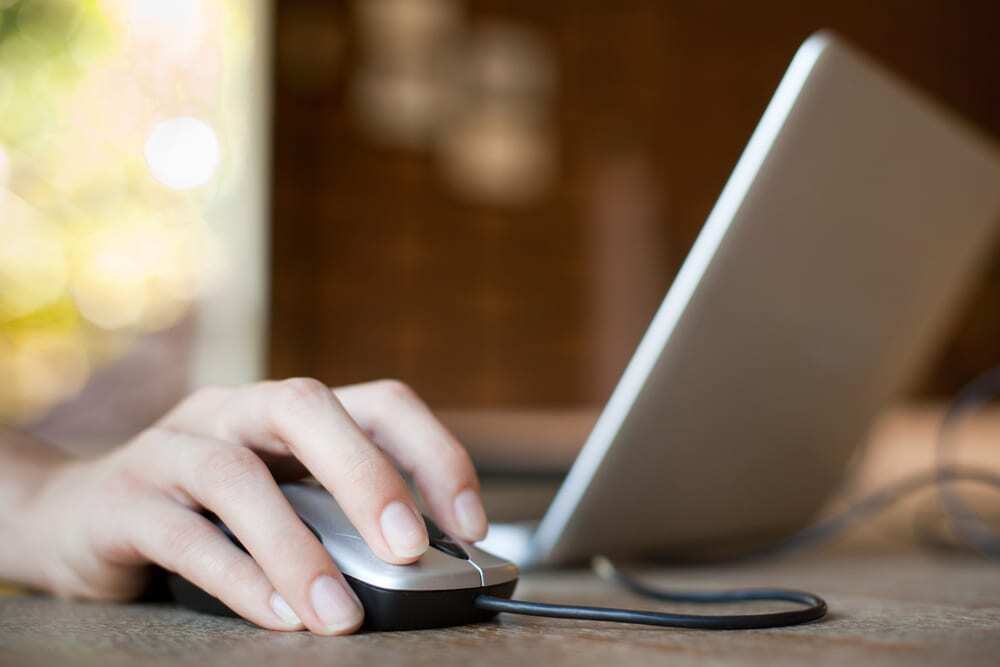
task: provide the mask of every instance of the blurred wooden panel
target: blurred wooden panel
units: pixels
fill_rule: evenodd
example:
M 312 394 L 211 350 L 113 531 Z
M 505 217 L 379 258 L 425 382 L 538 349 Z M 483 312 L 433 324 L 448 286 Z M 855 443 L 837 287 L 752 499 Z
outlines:
M 380 147 L 363 133 L 348 98 L 358 48 L 354 5 L 320 0 L 285 0 L 277 4 L 271 374 L 312 375 L 336 385 L 383 376 L 403 377 L 434 404 L 462 407 L 591 403 L 603 401 L 698 231 L 799 43 L 818 27 L 833 28 L 997 138 L 1000 129 L 1000 2 L 893 1 L 881 2 L 695 2 L 564 0 L 542 2 L 477 0 L 459 4 L 468 26 L 499 18 L 528 26 L 543 36 L 555 57 L 559 84 L 554 106 L 559 178 L 542 199 L 528 206 L 503 207 L 472 204 L 447 187 L 428 153 Z M 947 393 L 978 370 L 1000 362 L 1000 254 L 920 391 Z

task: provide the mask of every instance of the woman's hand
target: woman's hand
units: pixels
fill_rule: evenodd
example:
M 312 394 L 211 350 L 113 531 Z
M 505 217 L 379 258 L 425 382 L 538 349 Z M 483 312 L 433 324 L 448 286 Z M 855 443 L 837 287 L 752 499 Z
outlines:
M 25 504 L 22 532 L 30 533 L 28 556 L 38 562 L 33 583 L 61 595 L 102 599 L 129 599 L 143 590 L 150 562 L 176 571 L 258 626 L 279 630 L 307 629 L 320 634 L 344 634 L 356 630 L 363 620 L 363 609 L 323 546 L 298 518 L 275 482 L 311 475 L 332 493 L 374 553 L 387 562 L 403 564 L 415 561 L 429 546 L 426 527 L 397 466 L 411 474 L 436 520 L 451 534 L 472 541 L 484 538 L 487 527 L 472 463 L 462 447 L 409 388 L 398 381 L 381 381 L 331 390 L 316 380 L 292 379 L 233 388 L 207 388 L 196 392 L 153 426 L 123 447 L 95 460 L 61 462 Z M 242 552 L 199 512 L 204 508 L 219 516 L 253 556 Z

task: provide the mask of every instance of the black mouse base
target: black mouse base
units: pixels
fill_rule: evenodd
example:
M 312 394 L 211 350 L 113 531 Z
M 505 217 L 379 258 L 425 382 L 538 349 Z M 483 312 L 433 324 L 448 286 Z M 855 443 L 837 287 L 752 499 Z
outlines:
M 489 620 L 496 616 L 496 612 L 477 608 L 473 602 L 478 595 L 485 594 L 497 597 L 510 598 L 515 590 L 517 580 L 485 587 L 445 590 L 411 591 L 389 590 L 370 585 L 345 575 L 346 579 L 360 599 L 365 609 L 365 618 L 362 629 L 368 631 L 412 630 L 447 627 L 481 622 Z M 173 598 L 184 606 L 201 612 L 226 616 L 238 616 L 223 603 L 180 576 L 174 574 L 168 577 L 168 585 Z
M 474 603 L 475 598 L 482 594 L 510 599 L 515 589 L 517 580 L 485 587 L 445 590 L 411 591 L 389 590 L 370 585 L 346 575 L 346 579 L 361 600 L 365 610 L 364 630 L 376 631 L 422 629 L 446 627 L 483 622 L 496 617 L 496 612 L 477 608 Z

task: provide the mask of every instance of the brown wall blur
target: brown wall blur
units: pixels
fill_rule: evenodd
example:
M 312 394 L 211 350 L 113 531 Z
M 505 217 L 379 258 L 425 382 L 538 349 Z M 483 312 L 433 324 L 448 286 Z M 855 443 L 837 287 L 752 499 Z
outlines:
M 997 138 L 1000 132 L 1000 3 L 987 1 L 664 2 L 657 0 L 475 1 L 457 4 L 463 24 L 474 27 L 499 18 L 535 31 L 549 51 L 556 74 L 550 123 L 556 168 L 550 186 L 535 200 L 508 205 L 470 200 L 443 183 L 433 152 L 381 145 L 366 134 L 350 100 L 359 64 L 358 5 L 322 0 L 286 0 L 276 3 L 276 87 L 274 136 L 273 279 L 270 370 L 273 376 L 310 375 L 336 385 L 384 376 L 403 377 L 436 406 L 546 406 L 603 401 L 704 220 L 796 48 L 815 28 L 833 28 Z M 1000 253 L 919 392 L 948 393 L 978 370 L 1000 362 Z

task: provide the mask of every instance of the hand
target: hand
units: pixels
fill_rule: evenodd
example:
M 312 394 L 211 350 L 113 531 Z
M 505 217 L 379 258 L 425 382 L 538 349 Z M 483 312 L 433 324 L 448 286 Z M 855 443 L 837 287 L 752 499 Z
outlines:
M 293 631 L 305 627 L 318 634 L 341 634 L 356 631 L 363 619 L 362 607 L 322 545 L 298 518 L 275 482 L 312 475 L 333 495 L 375 554 L 387 562 L 403 564 L 415 561 L 428 547 L 428 532 L 397 466 L 410 473 L 436 520 L 450 533 L 470 541 L 484 538 L 487 528 L 475 472 L 467 453 L 408 387 L 396 381 L 381 381 L 331 390 L 316 380 L 292 379 L 233 388 L 208 388 L 197 391 L 156 424 L 123 447 L 95 460 L 60 463 L 24 512 L 34 528 L 32 558 L 40 558 L 41 585 L 57 594 L 98 599 L 129 599 L 144 589 L 148 563 L 156 563 L 187 578 L 248 620 L 264 628 Z M 203 507 L 219 516 L 253 556 L 243 553 L 199 512 Z

